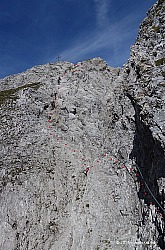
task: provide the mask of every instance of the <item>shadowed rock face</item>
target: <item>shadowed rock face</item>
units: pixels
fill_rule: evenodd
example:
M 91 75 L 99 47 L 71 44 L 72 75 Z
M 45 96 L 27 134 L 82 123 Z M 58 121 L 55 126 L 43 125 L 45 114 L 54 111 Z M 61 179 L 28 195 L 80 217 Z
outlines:
M 63 250 L 96 250 L 115 249 L 119 250 L 146 249 L 164 249 L 164 220 L 162 215 L 164 207 L 164 162 L 164 71 L 163 47 L 164 25 L 164 1 L 158 1 L 150 10 L 147 17 L 142 24 L 135 44 L 131 49 L 131 55 L 128 63 L 121 68 L 111 68 L 100 58 L 96 58 L 73 65 L 72 63 L 62 62 L 35 67 L 23 73 L 2 79 L 0 83 L 1 148 L 0 225 L 0 249 L 5 250 L 27 249 L 48 250 L 58 249 Z

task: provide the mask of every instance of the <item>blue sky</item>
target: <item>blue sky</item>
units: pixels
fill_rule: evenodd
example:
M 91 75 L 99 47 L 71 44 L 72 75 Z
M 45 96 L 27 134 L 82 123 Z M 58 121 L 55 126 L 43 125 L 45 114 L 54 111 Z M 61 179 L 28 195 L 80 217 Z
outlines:
M 146 12 L 157 1 L 153 0 L 64 0 L 0 0 L 0 78 L 13 74 L 19 73 L 36 65 L 43 64 L 50 62 L 55 62 L 58 54 L 60 55 L 62 61 L 69 61 L 74 63 L 91 58 L 100 56 L 107 61 L 108 65 L 116 67 L 121 66 L 126 62 L 129 57 L 130 46 L 134 43 L 138 32 L 139 25 L 146 16 Z

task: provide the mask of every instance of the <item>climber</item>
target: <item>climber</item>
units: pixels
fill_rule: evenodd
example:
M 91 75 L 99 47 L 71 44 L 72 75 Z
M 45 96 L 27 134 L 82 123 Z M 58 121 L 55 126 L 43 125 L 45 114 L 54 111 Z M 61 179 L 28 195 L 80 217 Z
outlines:
M 84 173 L 87 177 L 88 170 L 89 172 L 89 167 L 87 167 L 84 172 Z
M 54 95 L 55 101 L 57 97 L 57 93 L 55 91 Z
M 61 77 L 59 77 L 57 81 L 58 83 L 58 85 L 60 85 Z
M 57 92 L 55 92 L 51 94 L 51 97 L 55 97 L 54 98 L 56 101 L 57 93 Z
M 52 110 L 55 109 L 55 103 L 54 99 L 51 103 L 51 108 Z

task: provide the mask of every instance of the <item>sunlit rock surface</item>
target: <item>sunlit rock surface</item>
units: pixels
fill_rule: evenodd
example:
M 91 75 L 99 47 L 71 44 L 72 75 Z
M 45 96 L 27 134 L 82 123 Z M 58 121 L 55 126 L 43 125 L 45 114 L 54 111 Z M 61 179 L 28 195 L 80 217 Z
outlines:
M 1 174 L 0 199 L 0 249 L 5 250 L 30 250 L 34 249 L 41 250 L 98 250 L 113 249 L 122 250 L 165 249 L 164 236 L 165 227 L 163 214 L 164 204 L 165 171 L 164 148 L 164 91 L 165 83 L 164 50 L 164 1 L 158 1 L 150 10 L 147 17 L 141 25 L 137 39 L 131 50 L 130 60 L 121 68 L 111 68 L 100 58 L 96 58 L 75 64 L 67 62 L 61 62 L 37 66 L 20 74 L 7 77 L 0 81 L 0 109 L 1 127 L 0 170 Z

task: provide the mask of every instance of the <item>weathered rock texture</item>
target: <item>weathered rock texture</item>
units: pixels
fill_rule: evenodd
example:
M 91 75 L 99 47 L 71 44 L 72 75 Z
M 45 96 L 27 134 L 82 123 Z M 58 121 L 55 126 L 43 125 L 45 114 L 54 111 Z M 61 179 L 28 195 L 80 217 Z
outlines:
M 59 250 L 99 250 L 114 249 L 120 250 L 165 249 L 164 234 L 165 230 L 163 209 L 164 209 L 165 164 L 164 151 L 164 86 L 165 69 L 163 56 L 164 20 L 164 1 L 160 0 L 151 9 L 142 24 L 136 42 L 132 47 L 129 62 L 122 68 L 110 68 L 101 58 L 96 58 L 73 65 L 72 63 L 62 62 L 35 67 L 23 73 L 2 79 L 0 83 L 1 89 L 0 97 L 1 139 L 1 154 L 0 233 L 0 249 L 5 250 Z

